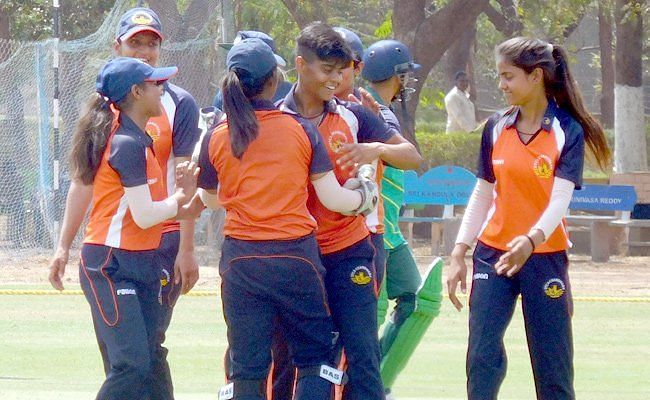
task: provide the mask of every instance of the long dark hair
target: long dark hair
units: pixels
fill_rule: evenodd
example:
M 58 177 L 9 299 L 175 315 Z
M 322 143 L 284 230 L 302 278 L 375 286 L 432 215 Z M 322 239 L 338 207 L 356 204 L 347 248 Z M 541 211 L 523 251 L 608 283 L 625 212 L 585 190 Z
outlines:
M 83 184 L 88 185 L 92 184 L 102 159 L 112 127 L 114 116 L 105 99 L 99 93 L 94 93 L 85 105 L 85 109 L 76 126 L 72 141 L 72 148 L 70 156 L 71 171 L 73 180 L 80 180 Z
M 274 77 L 277 68 L 273 68 L 269 73 L 261 78 L 255 79 L 246 71 L 242 69 L 235 68 L 232 70 L 228 71 L 222 81 L 221 89 L 223 98 L 223 110 L 227 116 L 228 126 L 230 134 L 231 148 L 232 153 L 236 158 L 241 159 L 248 146 L 258 136 L 258 122 L 251 104 L 250 100 L 262 92 L 268 80 Z
M 585 139 L 589 149 L 599 166 L 603 171 L 607 169 L 611 162 L 611 151 L 607 143 L 603 128 L 600 124 L 588 111 L 584 105 L 581 93 L 574 80 L 569 68 L 567 55 L 564 49 L 559 45 L 551 44 L 539 39 L 518 37 L 507 40 L 496 47 L 496 55 L 509 63 L 524 70 L 528 74 L 532 73 L 537 67 L 543 71 L 545 91 L 548 97 L 554 99 L 558 106 L 571 114 L 583 128 Z

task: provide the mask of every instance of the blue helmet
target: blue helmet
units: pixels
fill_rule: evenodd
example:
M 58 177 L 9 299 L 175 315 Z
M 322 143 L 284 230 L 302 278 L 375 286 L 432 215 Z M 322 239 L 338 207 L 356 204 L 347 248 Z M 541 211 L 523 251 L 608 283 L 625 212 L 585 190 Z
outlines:
M 364 68 L 362 72 L 363 78 L 371 82 L 377 82 L 386 80 L 393 76 L 411 72 L 415 72 L 421 68 L 420 64 L 415 64 L 407 46 L 400 42 L 395 40 L 382 40 L 373 44 L 366 49 L 363 56 Z
M 343 38 L 346 43 L 351 49 L 353 53 L 353 57 L 355 61 L 361 61 L 364 53 L 363 45 L 358 35 L 355 33 L 345 28 L 341 27 L 335 27 L 334 30 Z

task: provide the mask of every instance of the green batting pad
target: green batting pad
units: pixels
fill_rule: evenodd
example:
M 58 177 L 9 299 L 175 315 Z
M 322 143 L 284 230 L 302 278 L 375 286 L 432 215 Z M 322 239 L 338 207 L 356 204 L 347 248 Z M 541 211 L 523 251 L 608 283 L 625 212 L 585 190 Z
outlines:
M 381 376 L 385 388 L 391 388 L 399 373 L 403 370 L 434 318 L 439 315 L 442 299 L 442 276 L 443 262 L 442 258 L 436 258 L 430 265 L 425 278 L 417 293 L 416 309 L 401 327 L 394 342 L 383 358 L 381 364 Z

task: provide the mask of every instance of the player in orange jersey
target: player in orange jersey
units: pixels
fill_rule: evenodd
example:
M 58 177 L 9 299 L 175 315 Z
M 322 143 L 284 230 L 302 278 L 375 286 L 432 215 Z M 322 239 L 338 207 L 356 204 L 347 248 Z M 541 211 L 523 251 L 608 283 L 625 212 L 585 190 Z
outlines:
M 572 332 L 571 328 L 572 300 L 568 274 L 567 249 L 570 245 L 563 220 L 574 190 L 581 187 L 585 142 L 603 169 L 608 165 L 611 157 L 602 128 L 586 109 L 569 69 L 567 56 L 562 47 L 538 39 L 514 38 L 497 45 L 496 56 L 499 85 L 511 107 L 492 116 L 484 127 L 478 166 L 478 181 L 467 208 L 451 259 L 447 282 L 451 302 L 460 310 L 462 306 L 456 295 L 457 284 L 465 293 L 467 268 L 463 259 L 474 239 L 479 238 L 473 257 L 473 281 L 470 299 L 469 341 L 467 359 L 468 399 L 495 399 L 506 372 L 506 357 L 503 338 L 520 294 L 538 399 L 574 399 Z
M 198 279 L 198 265 L 194 255 L 194 220 L 179 221 L 169 220 L 164 222 L 159 261 L 161 272 L 163 315 L 159 323 L 157 353 L 154 362 L 151 396 L 153 400 L 173 400 L 173 389 L 170 371 L 166 358 L 168 350 L 161 345 L 165 339 L 165 333 L 170 323 L 174 306 L 180 294 L 189 292 Z M 174 175 L 175 166 L 188 160 L 199 138 L 198 119 L 199 112 L 194 98 L 185 90 L 166 81 L 161 102 L 164 112 L 148 121 L 145 131 L 153 140 L 154 152 L 162 170 L 166 193 L 173 193 L 175 184 Z M 119 21 L 117 34 L 113 46 L 116 56 L 137 58 L 153 66 L 157 66 L 163 39 L 162 28 L 159 17 L 151 9 L 138 7 L 126 11 Z M 51 264 L 51 276 L 64 271 L 68 258 L 69 250 L 90 205 L 93 187 L 73 180 L 70 185 L 62 227 L 56 252 Z M 104 357 L 105 370 L 109 361 Z
M 325 146 L 316 128 L 303 118 L 277 109 L 271 101 L 277 88 L 279 73 L 272 49 L 260 39 L 250 38 L 236 43 L 227 55 L 228 72 L 223 81 L 222 89 L 226 119 L 202 139 L 199 161 L 202 170 L 199 180 L 201 202 L 211 207 L 224 206 L 226 212 L 220 269 L 224 315 L 228 328 L 229 349 L 226 358 L 229 384 L 220 390 L 220 398 L 255 400 L 266 398 L 266 379 L 271 361 L 271 346 L 274 323 L 285 329 L 297 372 L 295 399 L 328 399 L 333 384 L 344 384 L 344 374 L 330 364 L 335 339 L 316 236 L 316 222 L 308 209 L 308 185 L 312 186 L 318 198 L 328 210 L 357 214 L 369 212 L 376 206 L 378 195 L 376 183 L 364 177 L 354 178 L 356 190 L 343 189 L 337 180 Z
M 165 189 L 162 171 L 153 151 L 153 140 L 145 131 L 147 120 L 162 113 L 161 98 L 164 82 L 176 73 L 176 67 L 154 68 L 142 61 L 133 58 L 119 57 L 107 63 L 97 77 L 96 89 L 98 93 L 91 100 L 75 131 L 71 156 L 73 177 L 84 185 L 92 187 L 92 208 L 81 251 L 80 270 L 80 283 L 91 308 L 95 330 L 101 349 L 109 364 L 105 380 L 97 395 L 97 399 L 140 399 L 149 392 L 148 380 L 151 376 L 153 359 L 156 355 L 157 331 L 161 312 L 160 297 L 161 290 L 158 248 L 160 244 L 164 221 L 170 218 L 187 216 L 182 208 L 195 193 L 197 172 L 191 163 L 180 164 L 176 171 L 177 190 L 169 196 Z M 49 276 L 54 288 L 62 289 L 62 272 Z

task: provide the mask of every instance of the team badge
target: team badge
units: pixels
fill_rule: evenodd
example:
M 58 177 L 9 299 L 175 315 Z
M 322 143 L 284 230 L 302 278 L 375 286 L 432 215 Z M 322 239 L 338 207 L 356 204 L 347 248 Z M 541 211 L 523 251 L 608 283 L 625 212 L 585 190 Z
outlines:
M 551 158 L 543 154 L 536 158 L 533 164 L 533 169 L 536 176 L 540 178 L 546 179 L 550 178 L 553 174 L 553 163 Z
M 162 269 L 163 275 L 164 275 L 161 279 L 161 286 L 163 287 L 167 286 L 171 279 L 169 272 L 165 269 Z
M 370 271 L 367 267 L 363 266 L 358 266 L 351 271 L 350 277 L 351 281 L 355 284 L 360 286 L 364 286 L 368 284 L 372 281 L 372 275 Z
M 565 292 L 566 288 L 564 283 L 561 279 L 557 278 L 553 278 L 548 281 L 544 284 L 544 291 L 547 296 L 553 299 L 557 299 L 563 296 Z
M 133 23 L 137 25 L 151 25 L 153 22 L 153 17 L 149 14 L 145 12 L 140 12 L 132 16 L 131 21 Z
M 330 148 L 334 153 L 338 153 L 343 145 L 347 143 L 348 141 L 347 137 L 343 132 L 339 131 L 335 131 L 330 135 L 328 143 Z
M 543 120 L 543 124 L 546 125 L 550 125 L 551 121 L 549 117 L 545 117 Z
M 159 125 L 154 122 L 150 121 L 148 121 L 146 126 L 145 128 L 145 132 L 151 137 L 154 142 L 158 140 L 160 136 L 161 132 Z

